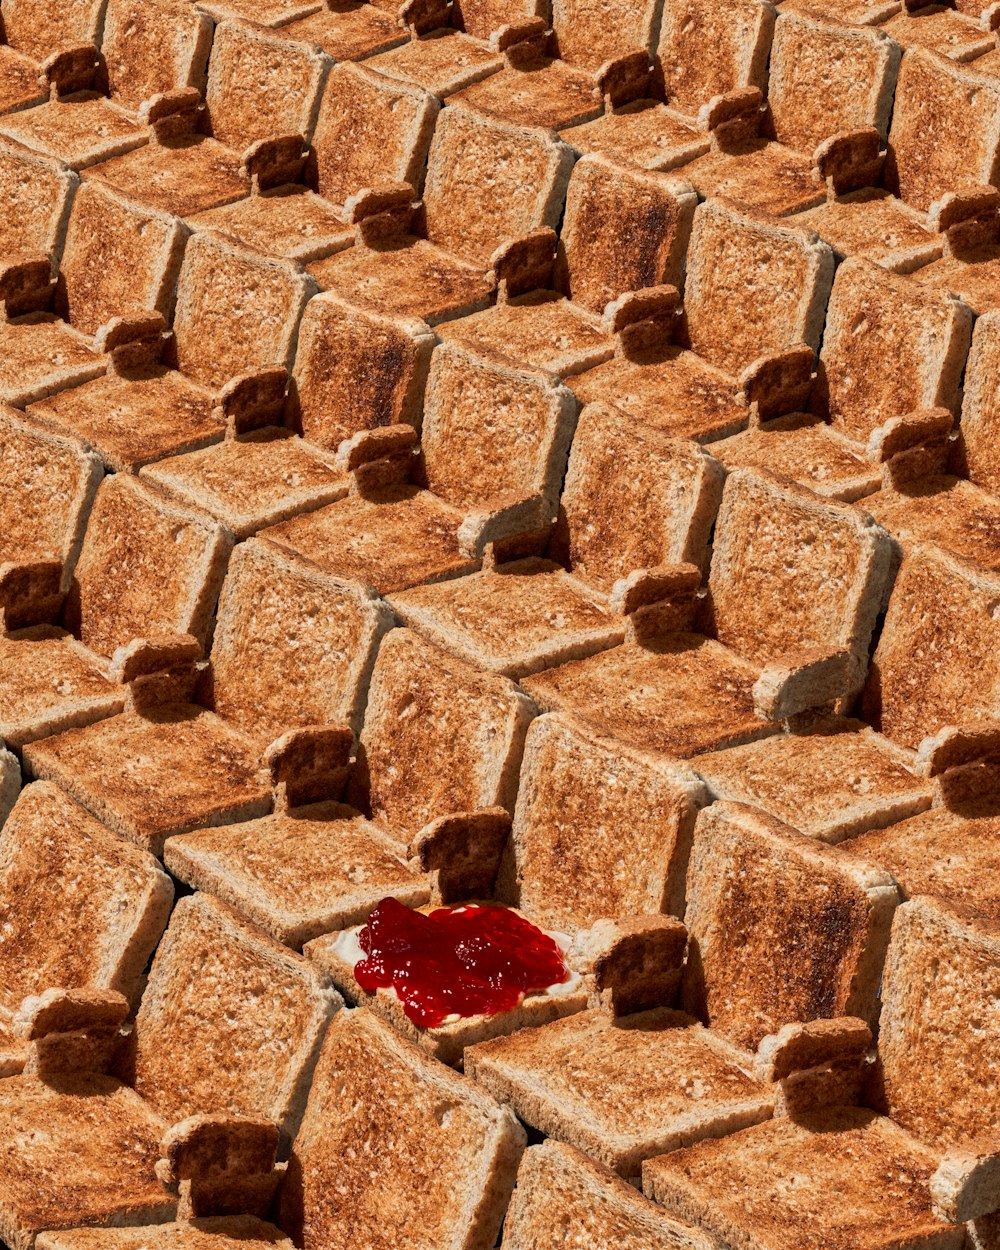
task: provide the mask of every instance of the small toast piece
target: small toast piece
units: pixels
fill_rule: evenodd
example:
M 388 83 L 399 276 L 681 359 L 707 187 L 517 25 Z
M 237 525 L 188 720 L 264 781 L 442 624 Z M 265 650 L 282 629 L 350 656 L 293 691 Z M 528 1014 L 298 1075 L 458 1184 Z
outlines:
M 525 1135 L 510 1111 L 497 1105 L 478 1085 L 435 1062 L 366 1010 L 339 1012 L 327 1032 L 301 1127 L 296 1137 L 281 1200 L 281 1224 L 305 1250 L 361 1238 L 372 1250 L 392 1250 L 419 1237 L 429 1244 L 448 1244 L 464 1250 L 487 1250 L 494 1245 L 525 1143 Z
M 557 1250 L 569 1237 L 595 1250 L 714 1250 L 715 1243 L 693 1228 L 672 1219 L 609 1170 L 574 1148 L 551 1139 L 526 1151 L 518 1171 L 517 1186 L 505 1219 L 503 1250 Z M 64 1250 L 60 1244 L 47 1250 Z
M 980 316 L 973 330 L 972 344 L 966 370 L 963 404 L 956 459 L 960 470 L 977 486 L 995 495 L 1000 491 L 1000 435 L 998 410 L 993 400 L 1000 378 L 1000 309 Z

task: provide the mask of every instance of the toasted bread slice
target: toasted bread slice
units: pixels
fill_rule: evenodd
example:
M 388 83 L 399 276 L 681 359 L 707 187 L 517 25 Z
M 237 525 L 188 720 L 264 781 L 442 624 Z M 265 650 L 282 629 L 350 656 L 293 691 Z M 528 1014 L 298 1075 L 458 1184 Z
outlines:
M 474 573 L 459 580 L 434 583 L 405 590 L 392 596 L 391 603 L 397 614 L 408 626 L 468 661 L 496 673 L 518 679 L 559 664 L 591 655 L 624 641 L 624 621 L 609 609 L 606 597 L 550 561 L 531 557 L 506 563 L 498 569 Z M 553 632 L 552 621 L 559 623 Z
M 296 949 L 325 933 L 362 923 L 377 902 L 389 895 L 412 907 L 426 903 L 430 897 L 430 882 L 407 866 L 407 849 L 351 807 L 331 802 L 302 807 L 219 829 L 204 829 L 166 840 L 163 860 L 173 874 L 194 888 L 218 896 L 279 941 Z
M 1000 1047 L 1000 1033 L 992 1006 L 1000 984 L 1000 927 L 997 922 L 937 900 L 917 896 L 901 906 L 897 913 L 883 981 L 879 1049 L 881 1095 L 889 1115 L 912 1133 L 938 1150 L 995 1134 L 994 1105 Z M 975 1045 L 967 1045 L 969 1027 L 974 1029 Z
M 126 712 L 85 728 L 71 729 L 25 747 L 25 765 L 31 776 L 52 780 L 118 834 L 159 856 L 167 837 L 197 828 L 251 819 L 270 810 L 272 798 L 268 777 L 261 766 L 259 745 L 209 711 L 191 704 L 170 704 L 143 715 Z M 130 767 L 122 771 L 122 760 L 130 761 Z
M 33 1076 L 19 1075 L 0 1082 L 0 1132 L 9 1148 L 0 1154 L 0 1235 L 11 1250 L 32 1250 L 38 1232 L 100 1224 L 140 1225 L 173 1219 L 178 1201 L 164 1190 L 154 1172 L 161 1137 L 168 1126 L 131 1089 L 106 1076 L 84 1075 L 49 1084 Z
M 968 309 L 953 297 L 916 284 L 866 260 L 850 258 L 840 266 L 832 289 L 821 355 L 819 381 L 814 389 L 813 410 L 831 421 L 834 427 L 859 442 L 866 442 L 875 429 L 887 420 L 927 406 L 956 410 L 960 377 L 970 343 L 972 318 Z
M 140 473 L 143 479 L 154 482 L 168 493 L 207 512 L 227 527 L 239 539 L 247 538 L 262 528 L 344 497 L 348 489 L 347 477 L 331 453 L 315 449 L 285 429 L 267 429 L 145 466 Z
M 775 24 L 775 9 L 767 0 L 754 0 L 749 5 L 733 0 L 701 0 L 696 4 L 669 5 L 665 7 L 654 59 L 663 77 L 666 97 L 683 112 L 694 117 L 711 99 L 740 87 L 766 87 L 767 61 Z
M 211 137 L 196 135 L 161 143 L 150 142 L 119 156 L 103 161 L 93 170 L 84 172 L 85 178 L 98 178 L 130 197 L 182 218 L 242 199 L 250 192 L 247 180 L 240 175 L 240 155 Z
M 319 47 L 338 64 L 364 60 L 379 52 L 407 41 L 408 34 L 398 23 L 394 14 L 366 0 L 345 7 L 332 10 L 323 8 L 306 16 L 297 18 L 279 27 L 282 37 L 311 43 Z
M 1000 306 L 997 294 L 997 281 L 1000 274 L 1000 247 L 995 241 L 977 245 L 961 246 L 914 272 L 915 281 L 953 292 L 979 316 Z
M 160 491 L 125 474 L 110 475 L 101 483 L 91 513 L 87 532 L 64 613 L 65 623 L 94 654 L 110 658 L 115 650 L 139 638 L 166 631 L 188 633 L 205 642 L 232 547 L 232 535 L 203 513 L 174 503 Z
M 962 803 L 951 810 L 936 807 L 887 828 L 869 833 L 853 841 L 850 847 L 852 854 L 877 864 L 891 873 L 905 898 L 927 895 L 1000 921 L 1000 894 L 997 867 L 1000 862 L 1000 803 L 993 797 Z
M 266 1250 L 292 1250 L 292 1242 L 275 1226 L 252 1216 L 239 1215 L 201 1218 L 188 1221 L 136 1228 L 73 1229 L 63 1232 L 47 1232 L 40 1235 L 35 1242 L 36 1250 Z
M 859 509 L 820 498 L 806 489 L 770 474 L 736 469 L 728 477 L 717 522 L 708 590 L 702 614 L 705 630 L 739 654 L 761 665 L 802 649 L 827 646 L 842 647 L 851 654 L 849 686 L 856 691 L 863 682 L 873 628 L 884 598 L 891 560 L 891 546 L 886 533 Z
M 937 260 L 942 254 L 944 245 L 941 236 L 930 229 L 925 214 L 899 200 L 881 188 L 866 188 L 828 200 L 825 204 L 801 214 L 802 225 L 815 230 L 833 249 L 840 260 L 846 257 L 863 257 L 898 272 L 909 272 L 916 267 Z
M 176 0 L 107 0 L 101 39 L 101 55 L 106 70 L 110 99 L 137 115 L 145 102 L 159 94 L 190 86 L 203 89 L 213 33 L 211 20 L 193 6 Z
M 745 206 L 749 211 L 764 217 L 781 218 L 799 213 L 822 204 L 826 197 L 826 185 L 815 168 L 811 158 L 761 138 L 754 138 L 730 149 L 717 149 L 697 158 L 685 167 L 685 173 L 701 196 L 722 197 Z
M 147 143 L 149 132 L 145 125 L 139 125 L 128 111 L 111 106 L 105 97 L 92 91 L 79 91 L 66 97 L 8 114 L 0 119 L 0 134 L 27 149 L 57 160 L 74 170 L 78 171 L 127 153 Z
M 330 71 L 323 92 L 312 146 L 316 154 L 317 190 L 326 200 L 340 207 L 362 190 L 384 183 L 408 183 L 420 192 L 428 150 L 434 131 L 440 104 L 425 90 L 375 74 L 368 67 L 341 62 Z M 373 5 L 364 5 L 380 23 L 387 18 Z M 328 15 L 317 15 L 310 22 L 335 21 Z
M 6 256 L 18 254 L 57 255 L 62 242 L 73 193 L 77 183 L 77 178 L 57 161 L 28 151 L 15 143 L 3 142 L 0 146 L 0 192 L 8 209 L 0 226 L 0 254 Z M 38 67 L 28 61 L 32 93 L 41 101 L 42 95 L 37 81 Z M 3 62 L 5 81 L 7 62 L 5 54 Z M 17 60 L 17 53 L 10 53 Z
M 0 563 L 55 559 L 63 564 L 63 588 L 67 590 L 76 563 L 93 500 L 102 475 L 99 459 L 76 442 L 51 433 L 24 421 L 21 413 L 0 406 L 0 507 L 4 508 L 0 534 Z
M 461 1068 L 468 1047 L 527 1028 L 541 1026 L 581 1011 L 588 1005 L 588 993 L 580 975 L 570 970 L 565 981 L 525 995 L 516 1007 L 490 1015 L 478 1014 L 447 1019 L 438 1025 L 425 1027 L 412 1021 L 406 1013 L 401 999 L 392 987 L 380 987 L 373 993 L 366 991 L 355 978 L 354 969 L 358 961 L 364 958 L 356 927 L 318 938 L 306 945 L 305 952 L 350 1000 L 388 1021 L 395 1030 L 442 1063 Z
M 275 27 L 279 28 L 294 19 L 298 19 L 313 13 L 320 7 L 322 0 L 266 0 L 262 5 L 251 0 L 199 0 L 198 7 L 218 23 L 229 18 L 252 22 L 268 28 Z
M 804 343 L 817 348 L 835 263 L 829 247 L 810 231 L 788 225 L 763 221 L 729 203 L 712 200 L 699 206 L 694 217 L 685 290 L 685 323 L 690 346 L 703 359 L 734 377 L 759 358 Z
M 706 796 L 690 771 L 663 760 L 653 760 L 610 740 L 563 713 L 540 716 L 529 729 L 512 832 L 510 898 L 539 925 L 573 932 L 601 918 L 670 912 L 683 915 L 685 874 L 695 814 Z M 624 845 L 616 831 L 627 827 L 631 834 Z
M 760 1248 L 779 1244 L 787 1250 L 806 1250 L 821 1228 L 824 1244 L 832 1250 L 893 1250 L 902 1244 L 917 1250 L 961 1250 L 965 1229 L 943 1223 L 933 1214 L 929 1183 L 940 1157 L 888 1120 L 864 1108 L 838 1108 L 799 1119 L 781 1117 L 718 1142 L 709 1141 L 648 1161 L 643 1168 L 643 1191 L 677 1217 L 692 1222 L 723 1244 Z
M 901 484 L 897 488 L 886 487 L 865 499 L 864 505 L 893 536 L 904 551 L 913 544 L 931 543 L 970 563 L 992 572 L 1000 572 L 1000 502 L 990 493 L 963 479 L 944 475 L 934 475 Z
M 1000 148 L 1000 83 L 941 56 L 919 47 L 905 53 L 899 72 L 889 144 L 890 155 L 885 177 L 886 186 L 910 205 L 925 213 L 936 199 L 959 185 L 990 182 Z
M 769 129 L 781 144 L 810 157 L 823 141 L 839 133 L 874 127 L 885 140 L 901 53 L 893 41 L 893 21 L 880 29 L 860 27 L 848 16 L 835 24 L 826 18 L 788 11 L 783 3 L 775 26 L 768 76 Z
M 136 1003 L 143 970 L 166 924 L 173 898 L 172 883 L 150 856 L 117 838 L 52 784 L 40 781 L 23 789 L 0 834 L 0 890 L 6 922 L 0 941 L 0 1012 L 10 1020 L 26 997 L 54 988 L 102 988 L 122 993 Z
M 408 629 L 391 630 L 383 642 L 373 670 L 357 765 L 349 781 L 348 798 L 402 845 L 439 816 L 500 806 L 512 811 L 525 735 L 535 708 L 512 682 L 469 666 L 434 647 Z
M 1000 626 L 995 610 L 1000 590 L 998 576 L 979 571 L 930 546 L 917 547 L 905 554 L 893 591 L 865 690 L 863 706 L 866 719 L 893 740 L 913 749 L 945 726 L 995 718 L 1000 710 L 1000 677 L 995 662 Z M 939 651 L 930 649 L 929 641 L 948 639 L 948 659 L 942 662 Z
M 296 134 L 308 139 L 312 133 L 322 87 L 330 62 L 317 48 L 305 43 L 291 43 L 261 29 L 255 16 L 254 25 L 241 21 L 221 21 L 214 31 L 205 100 L 213 137 L 240 154 L 256 142 L 272 137 Z
M 212 230 L 231 237 L 238 242 L 263 254 L 302 263 L 325 257 L 352 245 L 355 240 L 355 229 L 335 207 L 309 189 L 298 184 L 288 184 L 195 213 L 188 221 L 193 228 Z
M 504 1102 L 508 1102 L 527 1124 L 577 1147 L 625 1177 L 636 1177 L 644 1159 L 706 1137 L 719 1136 L 768 1118 L 774 1105 L 771 1088 L 749 1075 L 752 1059 L 681 1012 L 661 1009 L 613 1019 L 602 1011 L 585 1011 L 540 1028 L 529 1029 L 467 1049 L 465 1070 Z
M 929 4 L 913 11 L 900 13 L 884 24 L 887 34 L 904 48 L 925 48 L 958 62 L 969 62 L 996 46 L 989 31 L 970 18 L 943 5 Z
M 423 88 L 441 100 L 501 70 L 504 64 L 503 55 L 486 42 L 469 36 L 451 27 L 443 27 L 419 36 L 371 58 L 371 68 L 389 78 L 401 80 Z
M 523 679 L 523 686 L 542 711 L 570 711 L 601 730 L 637 749 L 683 758 L 775 733 L 777 726 L 757 718 L 753 708 L 752 689 L 759 671 L 711 639 L 692 634 L 672 634 L 644 646 L 625 644 Z
M 340 998 L 313 966 L 239 918 L 230 908 L 206 895 L 196 894 L 179 901 L 155 957 L 130 1041 L 119 1067 L 137 1092 L 170 1123 L 191 1115 L 218 1112 L 265 1117 L 293 1136 L 302 1113 L 326 1024 L 342 1004 Z
M 931 783 L 915 773 L 915 760 L 859 721 L 829 719 L 811 726 L 807 733 L 775 735 L 762 741 L 691 759 L 691 768 L 704 780 L 714 798 L 746 803 L 760 808 L 804 834 L 829 843 L 837 843 L 916 815 L 930 806 L 935 791 Z
M 835 431 L 820 418 L 812 414 L 792 413 L 748 429 L 712 444 L 711 452 L 728 470 L 743 468 L 773 472 L 804 485 L 819 495 L 850 502 L 865 498 L 878 489 L 882 482 L 882 468 L 870 460 L 859 445 Z
M 289 420 L 307 440 L 332 451 L 363 430 L 404 423 L 420 427 L 423 412 L 425 384 L 435 338 L 428 326 L 421 321 L 382 315 L 359 309 L 328 291 L 308 301 L 299 331 L 289 406 Z
M 315 288 L 294 265 L 262 257 L 209 232 L 199 232 L 188 241 L 180 274 L 174 323 L 177 368 L 187 377 L 205 387 L 219 388 L 236 376 L 258 369 L 291 365 L 297 329 L 303 309 Z
M 358 725 L 379 640 L 392 621 L 386 607 L 357 584 L 336 580 L 264 542 L 250 540 L 235 551 L 220 600 L 207 693 L 214 711 L 265 746 L 290 729 L 327 723 Z
M 874 1023 L 878 1010 L 878 988 L 897 893 L 890 875 L 836 848 L 825 847 L 750 807 L 724 802 L 705 808 L 698 816 L 688 872 L 686 922 L 692 946 L 681 987 L 681 1005 L 719 1034 L 747 1050 L 755 1050 L 764 1037 L 788 1024 L 849 1015 Z M 782 975 L 772 975 L 775 965 L 783 969 Z
M 963 405 L 959 439 L 960 459 L 970 479 L 982 488 L 995 494 L 1000 490 L 1000 454 L 998 447 L 996 408 L 991 399 L 1000 379 L 1000 312 L 983 314 L 978 320 L 974 330 L 971 350 L 966 371 Z
M 525 1143 L 524 1132 L 508 1110 L 500 1107 L 476 1084 L 446 1069 L 366 1011 L 340 1012 L 328 1030 L 301 1128 L 296 1138 L 281 1201 L 281 1224 L 305 1250 L 360 1239 L 373 1250 L 389 1250 L 418 1238 L 430 1245 L 451 1245 L 462 1250 L 487 1250 L 494 1245 Z
M 574 1148 L 551 1139 L 526 1151 L 517 1176 L 517 1185 L 504 1223 L 504 1250 L 555 1250 L 570 1237 L 596 1250 L 713 1250 L 715 1243 L 696 1230 L 670 1218 L 613 1173 Z M 50 1250 L 62 1250 L 62 1246 L 53 1245 Z

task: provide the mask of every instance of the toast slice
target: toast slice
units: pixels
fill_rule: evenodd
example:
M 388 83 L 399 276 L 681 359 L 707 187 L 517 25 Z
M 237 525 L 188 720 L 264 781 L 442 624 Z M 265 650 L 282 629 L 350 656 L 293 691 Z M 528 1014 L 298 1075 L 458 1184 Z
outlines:
M 375 54 L 405 42 L 408 37 L 407 32 L 401 28 L 394 14 L 366 0 L 356 0 L 343 8 L 319 10 L 284 24 L 280 29 L 285 36 L 293 40 L 309 42 L 319 47 L 338 64 L 365 60 Z
M 995 798 L 986 798 L 962 804 L 950 810 L 936 807 L 885 829 L 871 832 L 853 841 L 850 848 L 852 854 L 876 864 L 891 873 L 905 899 L 927 895 L 994 920 L 1000 920 L 1000 891 L 997 887 L 997 867 L 1000 860 L 1000 805 Z
M 491 1014 L 476 1014 L 449 1019 L 436 1026 L 423 1026 L 410 1019 L 400 998 L 392 987 L 380 987 L 373 993 L 365 990 L 355 978 L 354 969 L 364 954 L 359 942 L 359 926 L 318 938 L 306 945 L 305 952 L 345 995 L 353 1003 L 370 1010 L 390 1023 L 394 1030 L 442 1063 L 461 1069 L 467 1047 L 526 1028 L 541 1026 L 581 1011 L 588 1005 L 588 993 L 580 975 L 567 967 L 567 981 L 525 995 L 515 1008 Z M 564 950 L 568 940 L 564 935 L 551 934 Z
M 396 842 L 406 844 L 426 826 L 443 815 L 500 807 L 513 810 L 524 739 L 535 708 L 514 683 L 461 662 L 406 629 L 394 629 L 385 637 L 374 666 L 356 766 L 348 782 L 348 801 L 365 813 Z
M 0 895 L 6 922 L 0 941 L 0 1028 L 9 1035 L 22 1000 L 55 987 L 65 989 L 97 988 L 117 991 L 137 1003 L 143 972 L 167 922 L 173 898 L 172 884 L 151 856 L 118 839 L 52 784 L 40 781 L 23 789 L 0 833 Z M 18 1063 L 4 1061 L 4 1074 L 22 1067 L 28 1050 L 24 1043 L 12 1044 Z
M 893 1120 L 939 1151 L 995 1135 L 995 1104 L 1000 1034 L 993 1008 L 1000 979 L 1000 927 L 995 921 L 935 899 L 916 897 L 902 905 L 897 912 L 883 981 L 879 1049 L 880 1100 Z M 975 1045 L 965 1044 L 969 1028 L 974 1027 Z
M 361 923 L 380 900 L 389 895 L 409 906 L 420 906 L 430 900 L 430 882 L 407 865 L 407 848 L 352 808 L 332 801 L 306 806 L 218 829 L 204 829 L 167 839 L 163 859 L 171 873 L 195 889 L 214 894 L 279 941 L 297 950 L 320 935 Z
M 808 732 L 776 735 L 758 742 L 692 758 L 689 765 L 704 780 L 713 798 L 754 805 L 804 834 L 827 843 L 836 843 L 906 820 L 929 807 L 934 796 L 934 786 L 915 771 L 915 759 L 859 721 L 830 719 L 811 725 Z
M 512 830 L 506 891 L 509 899 L 539 925 L 570 932 L 586 928 L 599 919 L 666 912 L 684 914 L 684 881 L 696 813 L 706 797 L 694 775 L 684 767 L 633 751 L 561 712 L 538 717 L 528 730 Z M 630 831 L 626 843 L 617 834 L 626 827 Z
M 881 467 L 871 461 L 861 446 L 840 434 L 814 414 L 789 413 L 711 444 L 711 452 L 727 470 L 742 468 L 777 473 L 807 487 L 818 495 L 847 502 L 854 502 L 866 498 L 879 489 L 883 479 Z
M 77 177 L 55 160 L 30 152 L 16 144 L 5 141 L 0 143 L 0 192 L 9 207 L 0 226 L 0 254 L 6 257 L 19 253 L 50 256 L 56 254 L 62 242 Z M 23 58 L 31 68 L 31 91 L 41 93 L 37 84 L 37 66 Z M 7 82 L 7 55 L 20 62 L 19 55 L 4 48 L 1 64 L 5 67 L 3 77 Z
M 0 406 L 0 505 L 3 509 L 3 522 L 0 526 L 0 564 L 55 560 L 63 565 L 62 588 L 67 590 L 80 550 L 94 497 L 103 474 L 98 458 L 79 443 L 50 433 L 27 421 L 14 409 Z
M 331 292 L 324 292 L 308 302 L 300 325 L 286 419 L 309 442 L 332 451 L 361 432 L 403 423 L 419 428 L 423 415 L 425 386 L 436 337 L 422 321 L 378 314 L 354 307 Z
M 969 349 L 972 321 L 970 311 L 956 298 L 918 285 L 867 260 L 849 259 L 839 267 L 830 297 L 818 380 L 813 392 L 812 410 L 831 422 L 833 428 L 862 444 L 887 420 L 920 409 L 939 406 L 956 412 L 961 372 Z
M 183 1250 L 292 1250 L 292 1242 L 274 1225 L 252 1216 L 237 1215 L 201 1218 L 179 1223 L 161 1224 L 139 1228 L 74 1229 L 61 1232 L 46 1232 L 38 1236 L 35 1242 L 36 1250 Z
M 465 1055 L 465 1070 L 496 1097 L 512 1106 L 522 1120 L 551 1137 L 570 1143 L 628 1179 L 637 1176 L 644 1159 L 706 1137 L 717 1137 L 770 1117 L 773 1107 L 773 1089 L 752 1076 L 753 1059 L 681 1012 L 659 1009 L 614 1019 L 603 1011 L 583 1011 L 556 1022 L 469 1047 Z
M 905 555 L 892 592 L 881 636 L 874 655 L 862 705 L 866 719 L 894 741 L 916 749 L 924 738 L 937 734 L 944 726 L 995 719 L 1000 711 L 1000 678 L 994 662 L 1000 625 L 994 612 L 1000 585 L 996 575 L 978 571 L 929 546 L 915 547 Z M 928 639 L 949 639 L 950 662 L 941 662 L 939 655 L 928 650 Z
M 126 711 L 88 727 L 68 730 L 25 747 L 24 758 L 29 776 L 53 781 L 120 836 L 159 856 L 167 837 L 201 827 L 252 819 L 271 809 L 271 789 L 256 744 L 210 711 L 191 704 L 170 704 L 143 715 Z M 130 768 L 121 769 L 122 760 L 131 761 Z
M 303 1112 L 312 1073 L 327 1024 L 343 1002 L 310 962 L 283 947 L 241 919 L 229 907 L 203 894 L 194 894 L 179 901 L 155 957 L 131 1037 L 118 1068 L 139 1095 L 170 1124 L 194 1114 L 221 1113 L 265 1117 L 293 1137 Z
M 800 215 L 802 224 L 818 233 L 833 249 L 839 260 L 849 257 L 865 258 L 894 272 L 907 273 L 918 267 L 935 261 L 941 257 L 945 245 L 941 236 L 931 229 L 925 214 L 901 201 L 883 188 L 874 187 L 846 193 Z
M 348 479 L 332 454 L 315 448 L 282 428 L 266 429 L 144 466 L 139 475 L 184 502 L 200 508 L 226 526 L 239 539 L 245 539 L 263 528 L 342 498 L 348 490 Z
M 865 499 L 865 507 L 893 536 L 903 552 L 914 544 L 932 544 L 969 563 L 994 573 L 1000 572 L 1000 502 L 990 493 L 963 479 L 948 475 L 930 475 L 892 487 L 888 486 Z
M 173 1219 L 178 1201 L 164 1190 L 154 1171 L 160 1152 L 160 1139 L 168 1126 L 131 1089 L 104 1075 L 82 1075 L 49 1084 L 31 1075 L 17 1075 L 0 1082 L 0 1132 L 8 1146 L 0 1155 L 0 1235 L 11 1250 L 32 1250 L 37 1235 L 45 1230 L 104 1224 L 143 1225 Z
M 851 1015 L 873 1024 L 878 1014 L 878 990 L 897 894 L 891 876 L 838 848 L 826 847 L 750 807 L 721 801 L 706 808 L 698 816 L 688 872 L 686 921 L 691 949 L 681 986 L 680 1005 L 733 1044 L 754 1052 L 764 1038 L 789 1024 Z
M 529 1148 L 522 1159 L 515 1191 L 504 1222 L 504 1250 L 555 1250 L 569 1238 L 597 1250 L 713 1250 L 715 1243 L 693 1228 L 674 1220 L 635 1192 L 634 1188 L 575 1148 L 551 1140 Z M 62 1250 L 62 1246 L 52 1246 L 50 1250 Z
M 423 88 L 439 99 L 443 99 L 500 71 L 504 65 L 503 55 L 488 43 L 445 25 L 371 57 L 371 68 L 388 78 L 401 80 Z
M 996 409 L 990 398 L 1000 379 L 1000 312 L 989 312 L 978 318 L 973 332 L 972 345 L 967 365 L 959 440 L 958 458 L 963 470 L 976 485 L 995 494 L 1000 490 L 1000 454 L 998 447 Z
M 893 1250 L 902 1245 L 919 1250 L 961 1250 L 965 1233 L 962 1226 L 946 1224 L 933 1215 L 930 1182 L 940 1157 L 890 1121 L 869 1110 L 850 1107 L 823 1111 L 801 1118 L 777 1118 L 720 1141 L 709 1141 L 648 1161 L 643 1168 L 643 1191 L 675 1217 L 689 1221 L 723 1244 L 760 1248 L 780 1245 L 788 1250 L 804 1250 L 814 1242 L 819 1227 L 828 1250 Z
M 418 1239 L 429 1245 L 449 1245 L 461 1250 L 489 1250 L 494 1245 L 525 1143 L 525 1134 L 510 1111 L 497 1105 L 479 1086 L 436 1062 L 365 1010 L 339 1012 L 327 1032 L 302 1125 L 296 1138 L 281 1199 L 281 1224 L 304 1250 L 361 1240 L 372 1250 L 390 1250 Z

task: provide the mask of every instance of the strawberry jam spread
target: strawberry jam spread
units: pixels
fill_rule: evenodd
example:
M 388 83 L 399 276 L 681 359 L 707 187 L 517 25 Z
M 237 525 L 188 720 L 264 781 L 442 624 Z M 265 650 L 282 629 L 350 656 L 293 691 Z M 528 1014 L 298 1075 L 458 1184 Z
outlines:
M 565 982 L 569 975 L 560 949 L 554 939 L 513 911 L 497 906 L 468 905 L 420 913 L 389 897 L 378 904 L 357 936 L 364 958 L 353 968 L 356 981 L 368 994 L 387 986 L 395 990 L 409 1019 L 421 1027 L 434 1028 L 451 1016 L 493 1015 L 517 1007 L 523 996 Z

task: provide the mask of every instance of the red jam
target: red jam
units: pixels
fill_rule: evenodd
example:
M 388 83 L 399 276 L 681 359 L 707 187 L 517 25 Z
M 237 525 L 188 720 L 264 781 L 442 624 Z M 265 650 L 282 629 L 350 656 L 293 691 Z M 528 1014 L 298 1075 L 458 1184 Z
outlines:
M 523 995 L 566 981 L 569 975 L 561 951 L 553 939 L 519 915 L 503 907 L 467 905 L 459 908 L 441 908 L 425 914 L 410 909 L 389 897 L 376 906 L 358 937 L 365 957 L 355 965 L 354 974 L 359 985 L 370 994 L 383 987 L 394 987 L 408 1017 L 421 1027 L 434 1028 L 448 1016 L 492 1015 L 517 1007 Z

